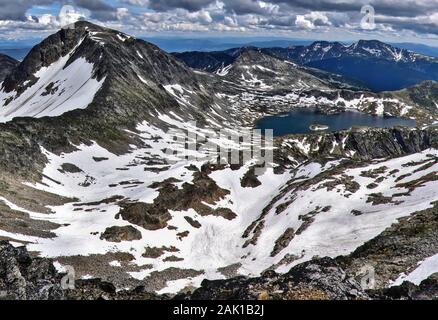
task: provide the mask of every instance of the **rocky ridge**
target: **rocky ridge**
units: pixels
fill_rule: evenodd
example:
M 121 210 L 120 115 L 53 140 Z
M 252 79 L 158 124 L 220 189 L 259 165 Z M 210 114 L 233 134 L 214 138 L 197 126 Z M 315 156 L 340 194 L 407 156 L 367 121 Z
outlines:
M 165 295 L 158 295 L 146 292 L 141 286 L 129 291 L 125 290 L 117 291 L 113 284 L 98 279 L 74 281 L 74 286 L 69 288 L 66 279 L 67 274 L 57 272 L 51 259 L 34 258 L 29 255 L 24 247 L 16 248 L 3 241 L 0 245 L 0 300 L 149 300 L 165 300 L 169 299 L 184 300 L 367 300 L 371 299 L 388 300 L 423 300 L 434 299 L 438 293 L 437 275 L 433 275 L 418 286 L 407 282 L 389 289 L 371 290 L 363 289 L 360 281 L 349 275 L 343 265 L 336 260 L 327 258 L 311 261 L 295 267 L 285 274 L 278 274 L 273 271 L 266 271 L 261 277 L 250 279 L 243 277 L 222 281 L 203 281 L 202 287 L 192 292 L 178 295 L 173 297 Z
M 7 76 L 19 63 L 18 61 L 6 55 L 0 54 L 0 84 Z

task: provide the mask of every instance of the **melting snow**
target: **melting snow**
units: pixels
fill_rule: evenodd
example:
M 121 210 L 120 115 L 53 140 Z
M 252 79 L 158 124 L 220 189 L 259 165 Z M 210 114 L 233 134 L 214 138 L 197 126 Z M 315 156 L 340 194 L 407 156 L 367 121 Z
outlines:
M 85 109 L 93 100 L 95 95 L 100 89 L 106 79 L 99 80 L 93 78 L 93 64 L 88 63 L 85 58 L 78 58 L 74 62 L 67 66 L 66 65 L 70 57 L 74 51 L 47 67 L 41 68 L 34 76 L 39 79 L 35 84 L 28 88 L 19 97 L 15 91 L 8 93 L 0 91 L 0 122 L 7 122 L 16 117 L 32 117 L 36 118 L 47 117 L 55 117 L 76 109 Z M 14 99 L 11 102 L 7 103 L 10 99 Z

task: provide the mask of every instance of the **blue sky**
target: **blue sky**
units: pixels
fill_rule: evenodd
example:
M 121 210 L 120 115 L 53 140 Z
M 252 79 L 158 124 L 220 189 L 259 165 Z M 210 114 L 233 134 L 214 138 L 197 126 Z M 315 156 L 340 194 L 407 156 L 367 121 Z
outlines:
M 263 37 L 349 41 L 360 39 L 377 39 L 394 42 L 418 42 L 438 46 L 438 0 L 342 0 L 181 0 L 22 0 L 18 1 L 0 0 L 0 40 L 9 40 L 41 38 L 59 29 L 65 20 L 59 14 L 64 5 L 70 5 L 76 13 L 68 19 L 84 19 L 121 30 L 137 36 L 226 37 Z M 364 5 L 372 5 L 373 14 L 369 10 L 366 17 L 361 11 Z

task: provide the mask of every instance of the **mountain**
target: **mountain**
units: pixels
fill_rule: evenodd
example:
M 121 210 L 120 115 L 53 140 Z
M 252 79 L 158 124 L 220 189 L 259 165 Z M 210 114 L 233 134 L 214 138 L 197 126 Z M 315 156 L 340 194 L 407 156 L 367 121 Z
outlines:
M 290 59 L 295 62 L 337 74 L 360 81 L 372 90 L 376 92 L 396 90 L 412 86 L 426 80 L 438 80 L 438 60 L 430 57 L 417 54 L 407 50 L 396 48 L 387 44 L 377 41 L 363 41 L 363 40 L 348 46 L 344 46 L 338 43 L 317 42 L 308 47 L 296 47 L 289 50 L 277 49 L 273 50 L 275 54 L 281 57 Z
M 434 111 L 438 108 L 438 83 L 434 81 L 425 81 L 417 85 L 398 91 L 391 93 L 394 97 L 406 101 L 411 105 L 418 105 L 427 110 Z
M 6 55 L 0 54 L 0 82 L 2 82 L 11 71 L 18 65 L 18 61 Z
M 296 47 L 272 49 L 276 54 L 283 57 L 294 61 L 300 64 L 308 64 L 312 62 L 317 61 L 339 58 L 350 58 L 354 57 L 361 58 L 378 59 L 396 62 L 414 62 L 419 59 L 428 58 L 406 50 L 400 49 L 376 40 L 360 40 L 359 42 L 346 46 L 337 42 L 332 43 L 323 41 L 315 42 L 309 46 L 298 46 Z
M 198 79 L 207 77 L 195 73 L 170 55 L 151 44 L 115 31 L 96 26 L 85 22 L 79 22 L 74 29 L 63 30 L 49 37 L 40 44 L 34 47 L 23 61 L 4 81 L 0 93 L 0 122 L 6 122 L 18 117 L 28 117 L 37 118 L 61 116 L 73 111 L 75 115 L 71 121 L 75 121 L 87 114 L 85 122 L 91 117 L 99 117 L 103 123 L 110 122 L 127 125 L 136 125 L 139 120 L 154 118 L 165 109 L 173 109 L 176 114 L 180 114 L 187 119 L 206 118 L 194 105 L 213 104 L 214 99 L 200 86 L 209 87 L 208 80 L 201 83 Z M 185 97 L 190 97 L 191 102 L 175 108 L 176 100 L 181 100 Z
M 33 48 L 27 56 L 3 81 L 0 95 L 0 256 L 7 264 L 7 271 L 0 274 L 0 291 L 13 296 L 36 298 L 84 297 L 85 290 L 97 299 L 105 289 L 112 298 L 133 297 L 150 298 L 190 291 L 208 283 L 205 279 L 223 281 L 230 278 L 246 288 L 278 276 L 294 288 L 301 286 L 292 279 L 310 265 L 314 266 L 302 283 L 316 284 L 321 292 L 328 289 L 322 282 L 311 282 L 321 269 L 336 270 L 328 286 L 350 290 L 359 281 L 355 275 L 364 262 L 371 265 L 376 257 L 380 276 L 376 289 L 387 290 L 393 281 L 424 281 L 430 273 L 419 273 L 418 268 L 438 271 L 428 260 L 436 254 L 436 225 L 432 223 L 435 203 L 438 199 L 437 183 L 438 129 L 432 125 L 438 120 L 437 110 L 432 108 L 436 83 L 428 82 L 407 90 L 377 94 L 352 87 L 341 78 L 283 59 L 263 50 L 249 47 L 228 53 L 235 58 L 214 73 L 192 69 L 173 56 L 153 45 L 120 32 L 79 21 L 71 28 L 59 31 Z M 381 116 L 393 115 L 416 119 L 417 128 L 350 128 L 342 131 L 275 137 L 271 143 L 259 144 L 260 134 L 248 139 L 248 132 L 260 118 L 311 106 L 324 114 L 353 110 Z M 59 273 L 66 273 L 71 265 L 75 270 L 79 291 L 59 292 Z M 346 273 L 356 280 L 346 287 L 337 275 Z M 40 255 L 40 259 L 31 260 L 27 251 Z M 236 162 L 230 163 L 228 154 L 231 150 Z M 233 287 L 227 280 L 217 286 Z M 404 248 L 402 258 L 394 248 Z M 241 276 L 255 278 L 248 283 Z M 263 287 L 270 297 L 274 291 Z M 371 294 L 361 291 L 365 299 Z M 193 295 L 207 296 L 201 291 Z
M 236 60 L 231 64 L 217 71 L 217 75 L 228 78 L 231 81 L 238 82 L 244 87 L 249 88 L 254 87 L 262 89 L 271 89 L 280 90 L 285 88 L 289 90 L 308 88 L 328 89 L 331 85 L 323 80 L 312 75 L 296 65 L 279 59 L 275 57 L 264 53 L 261 49 L 251 48 L 245 48 L 232 53 L 233 56 L 236 56 Z
M 231 50 L 224 51 L 206 52 L 198 52 L 200 51 L 190 52 L 174 53 L 175 57 L 183 61 L 187 65 L 193 68 L 209 72 L 216 72 L 232 64 L 238 57 L 241 51 L 242 50 Z
M 144 39 L 156 45 L 165 51 L 170 52 L 202 51 L 219 51 L 226 50 L 238 47 L 248 46 L 261 47 L 279 47 L 295 45 L 307 45 L 312 43 L 312 40 L 272 38 L 260 37 L 240 37 L 236 38 L 234 37 L 192 38 L 170 37 L 160 37 L 152 36 Z M 0 43 L 0 52 L 1 50 L 1 41 Z
M 281 64 L 287 65 L 285 69 L 298 71 L 302 74 L 307 74 L 307 77 L 314 76 L 320 79 L 331 83 L 341 88 L 360 89 L 365 90 L 366 88 L 361 82 L 348 79 L 339 75 L 312 68 L 309 68 L 291 63 L 273 54 L 268 50 L 249 46 L 241 48 L 227 50 L 222 52 L 194 52 L 174 53 L 174 56 L 182 61 L 187 65 L 196 69 L 220 75 L 228 74 L 229 68 L 235 68 L 235 65 L 239 65 L 244 60 L 248 66 L 258 62 L 255 60 L 274 61 L 277 66 Z M 251 54 L 249 53 L 257 53 L 257 55 Z M 238 75 L 239 79 L 242 76 Z
M 398 48 L 404 49 L 421 54 L 426 56 L 437 57 L 438 57 L 438 48 L 433 46 L 423 45 L 425 44 L 411 43 L 395 43 L 391 45 Z
M 347 46 L 337 42 L 329 42 L 319 41 L 307 46 L 296 46 L 285 48 L 264 48 L 263 52 L 300 65 L 318 69 L 334 74 L 340 75 L 346 79 L 352 79 L 375 92 L 397 90 L 412 86 L 426 80 L 438 80 L 438 59 L 415 53 L 411 51 L 394 47 L 376 40 L 367 41 L 362 40 L 351 45 Z M 208 53 L 203 54 L 199 52 L 193 53 L 188 52 L 174 55 L 191 67 L 213 72 L 230 64 L 235 60 L 237 49 L 220 52 Z M 194 55 L 197 59 L 191 59 Z
M 308 67 L 291 62 L 263 49 L 251 47 L 246 47 L 215 53 L 195 53 L 196 58 L 192 61 L 199 69 L 219 76 L 228 83 L 235 83 L 235 89 L 244 93 L 247 104 L 256 105 L 258 109 L 280 112 L 287 112 L 291 106 L 307 106 L 312 107 L 316 105 L 324 112 L 353 107 L 356 109 L 378 115 L 411 117 L 417 119 L 418 123 L 424 121 L 428 123 L 435 118 L 438 110 L 428 105 L 434 106 L 436 100 L 432 94 L 425 96 L 423 100 L 398 92 L 384 92 L 377 94 L 370 92 L 363 83 L 318 69 Z M 190 62 L 191 52 L 175 56 Z M 224 61 L 224 56 L 231 63 L 227 65 Z M 291 90 L 300 94 L 290 94 Z M 415 86 L 406 90 L 415 90 Z M 237 100 L 231 97 L 234 104 Z M 251 93 L 251 99 L 247 98 Z M 427 100 L 427 104 L 423 102 Z

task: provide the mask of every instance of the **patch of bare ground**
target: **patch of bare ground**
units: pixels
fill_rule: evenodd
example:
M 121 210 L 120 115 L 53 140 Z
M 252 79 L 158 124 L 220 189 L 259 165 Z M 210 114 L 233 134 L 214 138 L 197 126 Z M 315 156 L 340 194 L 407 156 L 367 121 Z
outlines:
M 160 248 L 154 247 L 148 247 L 145 249 L 145 253 L 142 255 L 145 259 L 146 258 L 156 259 L 162 256 L 166 253 L 171 252 L 169 253 L 173 253 L 180 252 L 178 251 L 180 250 L 175 247 L 164 247 L 164 246 Z
M 426 183 L 436 181 L 438 181 L 438 171 L 434 171 L 419 178 L 405 183 L 400 183 L 396 185 L 396 188 L 404 188 L 409 190 L 409 193 L 420 187 L 423 187 Z
M 76 199 L 68 198 L 42 191 L 23 184 L 28 181 L 19 180 L 15 177 L 0 174 L 0 196 L 5 198 L 9 201 L 20 207 L 30 211 L 42 213 L 51 213 L 47 206 L 57 206 L 76 201 Z
M 109 282 L 120 288 L 132 287 L 133 288 L 142 285 L 142 282 L 131 277 L 128 273 L 131 272 L 139 272 L 152 267 L 149 265 L 139 266 L 131 262 L 135 259 L 130 253 L 116 252 L 114 253 L 108 253 L 104 255 L 77 256 L 65 257 L 59 257 L 55 260 L 65 266 L 72 266 L 75 270 L 76 278 L 79 279 L 86 277 L 90 277 L 101 279 Z M 114 261 L 120 262 L 120 266 L 113 266 L 109 264 Z
M 218 268 L 218 272 L 220 273 L 228 279 L 230 279 L 239 276 L 239 270 L 242 266 L 242 264 L 240 263 L 235 263 L 237 264 L 232 264 L 232 265 L 221 268 Z
M 36 237 L 43 238 L 53 238 L 57 236 L 51 231 L 57 229 L 59 225 L 48 221 L 40 220 L 35 220 L 30 218 L 29 214 L 23 212 L 12 210 L 1 201 L 0 202 L 0 230 L 2 230 L 13 234 L 17 234 Z
M 193 278 L 203 275 L 205 272 L 201 271 L 187 269 L 186 270 L 175 268 L 169 268 L 163 271 L 155 271 L 150 274 L 150 276 L 143 280 L 142 286 L 145 286 L 145 292 L 156 292 L 166 288 L 167 282 L 172 281 L 177 281 L 177 280 Z

